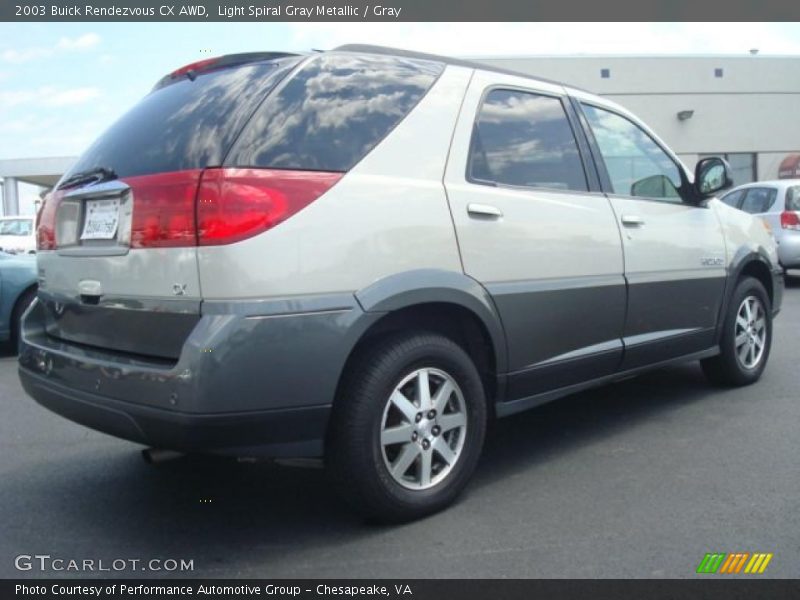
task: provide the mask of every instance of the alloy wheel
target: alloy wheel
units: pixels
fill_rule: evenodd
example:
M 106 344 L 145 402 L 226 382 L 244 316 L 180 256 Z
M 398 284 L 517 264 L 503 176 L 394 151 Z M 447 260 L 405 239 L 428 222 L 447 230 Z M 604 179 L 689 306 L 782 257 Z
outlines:
M 380 442 L 384 464 L 394 480 L 407 489 L 422 490 L 430 488 L 442 482 L 452 471 L 462 454 L 464 446 L 468 419 L 466 403 L 462 392 L 455 380 L 444 371 L 434 368 L 420 368 L 405 376 L 392 392 L 386 403 L 381 423 Z
M 742 367 L 749 369 L 755 369 L 761 361 L 765 352 L 768 332 L 767 327 L 766 314 L 762 302 L 755 296 L 747 296 L 740 305 L 736 318 L 734 339 L 737 359 Z

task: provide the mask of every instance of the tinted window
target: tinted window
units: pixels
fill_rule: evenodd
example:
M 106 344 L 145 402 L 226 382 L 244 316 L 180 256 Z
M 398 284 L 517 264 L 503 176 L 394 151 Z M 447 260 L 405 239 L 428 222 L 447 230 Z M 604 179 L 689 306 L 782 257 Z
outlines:
M 786 199 L 785 210 L 790 211 L 800 211 L 800 186 L 791 186 L 787 188 L 786 195 Z
M 235 146 L 226 164 L 241 166 L 332 171 L 347 171 L 364 156 L 406 116 L 432 85 L 444 67 L 440 63 L 385 56 L 342 54 L 323 54 L 305 65 L 261 106 Z M 424 139 L 416 139 L 417 143 L 424 144 Z
M 199 168 L 220 165 L 237 134 L 265 94 L 298 62 L 297 58 L 265 62 L 201 73 L 193 81 L 186 77 L 153 91 L 106 131 L 82 156 L 67 175 L 98 167 L 110 167 L 121 177 Z
M 487 96 L 482 106 L 474 129 L 470 151 L 469 178 L 515 186 L 538 187 L 569 190 L 588 190 L 587 183 L 574 135 L 560 99 L 518 91 L 502 90 L 493 90 Z
M 667 200 L 681 202 L 679 191 L 682 181 L 678 166 L 653 140 L 646 132 L 629 120 L 612 112 L 584 104 L 584 110 L 597 143 L 610 178 L 613 192 L 620 195 Z
M 737 190 L 727 194 L 721 198 L 721 201 L 730 206 L 734 208 L 738 208 L 741 200 L 745 192 L 744 190 Z
M 776 197 L 777 190 L 769 188 L 751 188 L 747 190 L 745 198 L 741 205 L 740 209 L 751 214 L 755 214 L 767 212 Z

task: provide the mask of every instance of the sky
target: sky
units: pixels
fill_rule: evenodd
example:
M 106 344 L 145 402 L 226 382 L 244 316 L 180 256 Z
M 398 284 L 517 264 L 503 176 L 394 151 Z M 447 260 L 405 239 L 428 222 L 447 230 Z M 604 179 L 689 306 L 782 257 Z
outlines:
M 77 156 L 109 125 L 146 94 L 160 77 L 185 64 L 208 57 L 237 52 L 272 50 L 305 51 L 328 48 L 347 43 L 370 43 L 462 57 L 513 55 L 615 54 L 746 54 L 754 47 L 762 54 L 800 54 L 800 23 L 355 23 L 0 23 L 0 159 L 51 156 Z M 19 189 L 24 202 L 38 191 L 29 185 Z

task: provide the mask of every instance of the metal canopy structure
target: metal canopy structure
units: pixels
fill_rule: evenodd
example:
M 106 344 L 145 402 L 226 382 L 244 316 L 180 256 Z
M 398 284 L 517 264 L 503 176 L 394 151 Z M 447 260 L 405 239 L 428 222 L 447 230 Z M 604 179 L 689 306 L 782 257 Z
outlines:
M 60 178 L 74 163 L 78 159 L 75 157 L 48 157 L 42 158 L 8 159 L 0 160 L 0 175 L 2 179 L 3 197 L 3 215 L 15 215 L 19 213 L 19 206 L 18 183 L 22 182 L 46 188 L 53 187 Z

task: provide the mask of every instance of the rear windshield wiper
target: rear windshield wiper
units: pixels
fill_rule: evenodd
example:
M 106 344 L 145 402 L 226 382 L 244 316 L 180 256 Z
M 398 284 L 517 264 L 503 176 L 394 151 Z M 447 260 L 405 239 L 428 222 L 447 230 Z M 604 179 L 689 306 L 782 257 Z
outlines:
M 88 183 L 97 183 L 112 180 L 118 177 L 114 170 L 106 167 L 98 167 L 85 171 L 79 172 L 62 181 L 58 188 L 61 189 L 68 187 L 72 187 Z

